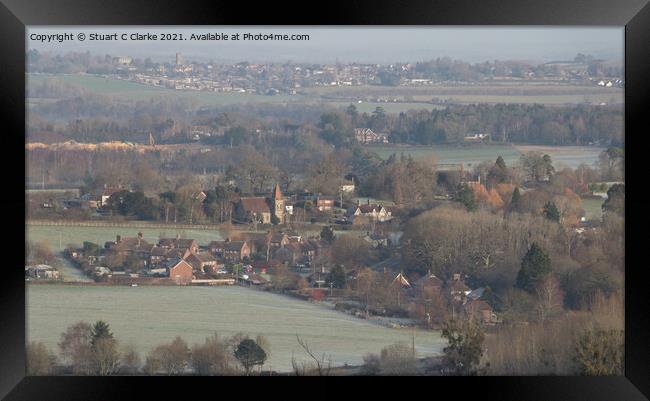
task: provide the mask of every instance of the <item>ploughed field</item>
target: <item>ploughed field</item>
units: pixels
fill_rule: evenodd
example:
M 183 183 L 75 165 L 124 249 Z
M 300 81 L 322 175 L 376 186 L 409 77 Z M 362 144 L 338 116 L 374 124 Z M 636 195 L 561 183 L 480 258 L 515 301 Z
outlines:
M 178 334 L 190 344 L 201 342 L 216 331 L 221 336 L 230 336 L 241 331 L 252 336 L 263 334 L 270 341 L 270 357 L 264 368 L 279 371 L 291 371 L 292 354 L 298 362 L 309 360 L 296 340 L 296 334 L 305 340 L 317 355 L 326 354 L 332 361 L 332 366 L 361 364 L 366 353 L 379 353 L 384 346 L 399 342 L 411 344 L 414 339 L 417 357 L 439 355 L 444 345 L 439 332 L 407 329 L 393 329 L 356 318 L 320 305 L 275 294 L 239 287 L 214 287 L 96 286 L 45 284 L 27 284 L 26 297 L 27 341 L 41 341 L 57 353 L 60 334 L 70 325 L 81 320 L 92 322 L 100 319 L 108 322 L 120 344 L 132 346 L 140 353 L 143 361 L 146 353 L 158 344 L 171 341 Z

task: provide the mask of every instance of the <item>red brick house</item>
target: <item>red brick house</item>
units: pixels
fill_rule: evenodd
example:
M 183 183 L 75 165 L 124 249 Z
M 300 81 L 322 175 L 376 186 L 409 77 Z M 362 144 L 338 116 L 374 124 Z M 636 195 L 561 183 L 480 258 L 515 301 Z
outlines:
M 272 210 L 266 197 L 242 197 L 239 202 L 235 206 L 235 212 L 240 219 L 252 220 L 256 219 L 264 224 L 270 224 L 271 222 Z
M 153 246 L 143 239 L 142 233 L 138 233 L 137 237 L 122 237 L 119 235 L 116 236 L 116 241 L 110 241 L 105 243 L 105 248 L 114 252 L 127 256 L 131 254 L 135 254 L 140 257 L 144 258 L 144 257 L 148 258 Z
M 198 252 L 199 248 L 197 242 L 193 239 L 187 239 L 181 238 L 177 234 L 177 238 L 161 238 L 158 243 L 158 246 L 168 249 L 186 249 L 194 253 Z
M 217 265 L 217 260 L 208 252 L 198 252 L 196 253 L 190 253 L 184 260 L 191 264 L 194 269 L 198 271 L 205 272 L 211 271 L 215 270 L 215 266 Z
M 489 324 L 496 322 L 492 307 L 486 302 L 482 300 L 470 300 L 464 304 L 464 308 L 465 312 L 470 316 L 484 323 Z
M 223 257 L 227 260 L 236 261 L 240 261 L 246 258 L 250 257 L 250 248 L 247 241 L 230 241 L 225 243 L 224 248 Z
M 156 266 L 165 261 L 167 257 L 166 254 L 167 256 L 168 249 L 156 246 L 154 246 L 151 251 L 150 254 L 150 258 L 149 263 L 151 267 Z
M 461 278 L 459 273 L 455 273 L 452 275 L 452 279 L 450 283 L 448 283 L 449 291 L 453 301 L 458 302 L 464 302 L 467 294 L 470 290 Z
M 318 196 L 315 203 L 316 208 L 320 211 L 331 210 L 334 206 L 335 202 L 335 198 L 330 196 Z
M 287 235 L 283 233 L 274 233 L 270 236 L 270 240 L 269 243 L 272 249 L 273 248 L 281 248 L 285 246 L 289 243 L 289 239 Z
M 223 257 L 223 253 L 225 248 L 226 241 L 211 241 L 207 246 L 208 251 L 214 256 L 216 256 Z
M 416 291 L 418 295 L 421 295 L 424 299 L 430 298 L 441 293 L 441 290 L 443 286 L 443 281 L 441 280 L 433 274 L 429 273 L 418 280 L 415 284 Z
M 190 284 L 193 278 L 193 268 L 189 263 L 184 260 L 174 260 L 167 267 L 169 279 L 179 285 L 185 285 Z
M 174 249 L 169 249 L 166 254 L 166 259 L 172 259 L 176 258 L 179 259 L 186 259 L 191 253 L 192 252 L 188 249 L 184 248 L 172 248 Z

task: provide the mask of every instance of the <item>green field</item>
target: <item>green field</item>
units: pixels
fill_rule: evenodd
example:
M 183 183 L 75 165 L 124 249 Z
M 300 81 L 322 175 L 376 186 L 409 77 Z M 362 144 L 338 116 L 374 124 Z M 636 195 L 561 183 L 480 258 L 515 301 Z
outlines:
M 388 113 L 396 113 L 405 112 L 411 110 L 425 110 L 442 109 L 445 107 L 443 106 L 425 103 L 412 102 L 394 103 L 390 102 L 386 103 L 382 102 L 379 103 L 375 102 L 365 102 L 361 103 L 340 101 L 330 101 L 322 103 L 325 105 L 340 108 L 346 108 L 352 103 L 360 113 L 372 113 L 377 107 L 381 107 Z
M 605 199 L 587 198 L 582 198 L 582 207 L 585 211 L 585 216 L 587 220 L 600 220 L 602 217 L 602 205 Z
M 210 241 L 223 239 L 223 234 L 217 231 L 208 230 L 176 229 L 170 229 L 150 228 L 145 226 L 136 228 L 104 227 L 51 226 L 26 224 L 26 235 L 28 240 L 36 242 L 45 241 L 56 251 L 62 251 L 68 244 L 72 244 L 76 246 L 81 246 L 84 241 L 88 241 L 97 243 L 102 247 L 106 241 L 114 241 L 117 235 L 124 237 L 135 237 L 138 232 L 142 232 L 145 240 L 151 243 L 157 243 L 160 237 L 175 237 L 177 233 L 183 238 L 190 238 L 194 239 L 201 245 L 207 245 Z
M 346 107 L 353 102 L 361 112 L 371 112 L 379 105 L 391 114 L 414 109 L 428 109 L 445 107 L 416 101 L 430 101 L 434 97 L 458 104 L 479 103 L 537 103 L 551 105 L 576 104 L 585 102 L 594 103 L 623 103 L 623 91 L 617 88 L 604 88 L 587 86 L 535 84 L 518 82 L 499 85 L 491 84 L 421 87 L 387 87 L 383 86 L 327 87 L 304 88 L 305 95 L 289 95 L 281 94 L 272 96 L 234 93 L 225 93 L 167 89 L 121 80 L 90 75 L 73 75 L 59 74 L 53 75 L 27 74 L 28 87 L 53 77 L 65 83 L 79 86 L 91 92 L 132 101 L 145 100 L 157 96 L 192 99 L 200 105 L 222 105 L 248 103 L 304 103 L 321 104 L 336 107 Z M 354 98 L 367 96 L 390 99 L 395 98 L 400 99 L 404 103 L 366 101 L 357 104 Z M 414 101 L 408 102 L 407 93 Z M 342 98 L 333 100 L 332 95 Z
M 379 105 L 393 108 L 398 112 L 410 109 L 433 108 L 433 104 L 417 103 L 417 101 L 429 101 L 434 98 L 457 104 L 490 103 L 522 103 L 526 104 L 537 103 L 549 105 L 556 105 L 589 103 L 598 104 L 602 103 L 613 104 L 619 104 L 623 102 L 623 91 L 619 88 L 605 88 L 594 86 L 575 85 L 564 83 L 551 84 L 543 82 L 534 83 L 526 82 L 509 82 L 500 84 L 488 83 L 457 85 L 439 85 L 420 87 L 357 86 L 353 87 L 327 87 L 305 88 L 305 93 L 317 96 L 326 96 L 334 102 L 342 104 L 354 103 L 359 108 L 369 109 L 370 107 Z M 365 102 L 357 105 L 354 99 L 359 97 L 368 101 L 378 97 L 384 100 L 397 99 L 406 103 Z M 333 100 L 332 97 L 343 98 L 348 98 L 351 100 Z
M 299 362 L 306 362 L 308 358 L 296 341 L 297 334 L 320 356 L 323 352 L 331 358 L 333 366 L 363 363 L 362 357 L 367 353 L 379 353 L 384 346 L 399 342 L 410 344 L 414 341 L 417 357 L 439 355 L 444 345 L 439 333 L 434 331 L 392 329 L 338 312 L 321 305 L 260 291 L 239 287 L 170 287 L 142 286 L 138 287 L 116 286 L 44 285 L 28 284 L 26 292 L 27 341 L 41 341 L 58 354 L 57 342 L 61 333 L 70 325 L 82 320 L 90 323 L 100 319 L 108 322 L 121 346 L 131 346 L 140 353 L 143 361 L 145 354 L 158 344 L 170 341 L 179 334 L 190 344 L 199 342 L 216 332 L 221 336 L 230 336 L 240 332 L 254 336 L 262 333 L 269 340 L 271 349 L 270 356 L 264 368 L 280 371 L 290 371 L 292 354 Z
M 435 146 L 403 146 L 389 145 L 387 146 L 366 146 L 367 149 L 376 153 L 382 158 L 386 160 L 392 153 L 410 155 L 417 159 L 422 159 L 435 160 L 435 163 L 442 164 L 458 164 L 463 163 L 465 167 L 471 167 L 483 161 L 490 160 L 494 161 L 500 154 L 508 164 L 516 162 L 519 158 L 520 154 L 513 146 L 507 145 L 482 145 L 459 147 L 445 145 Z
M 411 155 L 415 158 L 433 160 L 439 164 L 458 164 L 463 163 L 464 167 L 472 167 L 484 161 L 495 161 L 498 156 L 502 156 L 505 162 L 510 165 L 518 162 L 522 153 L 530 151 L 538 151 L 550 155 L 556 168 L 566 166 L 574 168 L 583 163 L 592 166 L 598 159 L 598 155 L 604 149 L 597 147 L 586 147 L 568 146 L 560 147 L 538 146 L 519 146 L 495 144 L 476 144 L 478 145 L 456 146 L 446 145 L 428 146 L 368 145 L 365 148 L 378 154 L 381 158 L 386 159 L 393 153 Z
M 28 85 L 36 85 L 45 80 L 53 77 L 65 83 L 79 86 L 91 92 L 114 97 L 119 99 L 133 101 L 145 100 L 155 97 L 166 97 L 188 99 L 194 100 L 200 105 L 222 105 L 246 103 L 277 103 L 298 102 L 305 99 L 298 95 L 276 95 L 272 96 L 234 93 L 227 93 L 196 91 L 185 91 L 162 88 L 126 81 L 89 75 L 66 75 L 58 74 L 54 76 L 48 75 L 36 75 L 28 74 Z

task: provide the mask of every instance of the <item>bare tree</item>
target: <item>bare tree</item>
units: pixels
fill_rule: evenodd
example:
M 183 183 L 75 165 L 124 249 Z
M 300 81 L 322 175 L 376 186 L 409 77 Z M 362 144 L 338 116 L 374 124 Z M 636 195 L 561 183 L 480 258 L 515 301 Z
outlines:
M 120 358 L 117 349 L 117 343 L 115 339 L 108 337 L 103 337 L 95 340 L 95 342 L 92 348 L 95 367 L 95 372 L 101 376 L 111 375 L 117 370 Z
M 183 373 L 189 362 L 190 351 L 186 343 L 181 337 L 177 336 L 171 343 L 157 346 L 148 357 L 145 364 L 147 373 L 154 373 L 160 368 L 170 375 L 179 375 Z
M 91 342 L 92 338 L 92 329 L 91 325 L 85 322 L 79 322 L 67 328 L 66 332 L 61 334 L 61 338 L 58 344 L 62 355 L 65 361 L 72 364 L 73 373 L 78 374 L 93 374 L 93 355 Z
M 317 356 L 314 351 L 312 351 L 308 344 L 297 335 L 296 335 L 298 344 L 301 346 L 313 362 L 311 363 L 298 363 L 292 355 L 292 367 L 296 376 L 303 376 L 315 373 L 317 376 L 329 376 L 331 372 L 331 356 L 326 362 L 326 355 L 324 354 L 320 357 Z
M 46 375 L 50 374 L 56 358 L 47 348 L 42 342 L 30 342 L 26 348 L 26 361 L 27 375 Z
M 228 342 L 219 338 L 216 333 L 207 338 L 203 344 L 194 344 L 192 348 L 191 357 L 191 365 L 195 373 L 202 375 L 223 375 L 237 373 L 236 365 L 234 357 L 230 351 Z
M 537 300 L 537 311 L 540 322 L 542 323 L 562 310 L 563 298 L 563 294 L 558 281 L 554 276 L 550 276 L 537 286 L 535 292 Z
M 390 345 L 382 349 L 380 356 L 380 366 L 382 374 L 391 375 L 415 375 L 417 370 L 414 356 L 412 348 L 407 345 L 402 343 Z
M 126 374 L 133 374 L 137 373 L 141 365 L 141 361 L 139 353 L 135 350 L 133 346 L 126 346 L 122 351 L 120 360 L 119 364 L 120 368 L 120 372 Z

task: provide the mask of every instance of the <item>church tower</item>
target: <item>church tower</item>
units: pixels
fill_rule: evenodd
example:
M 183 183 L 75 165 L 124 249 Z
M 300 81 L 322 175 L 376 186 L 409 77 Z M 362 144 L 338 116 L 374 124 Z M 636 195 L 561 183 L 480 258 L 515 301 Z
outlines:
M 276 184 L 273 195 L 274 213 L 275 217 L 279 220 L 280 224 L 284 224 L 284 201 L 279 185 L 280 184 Z

